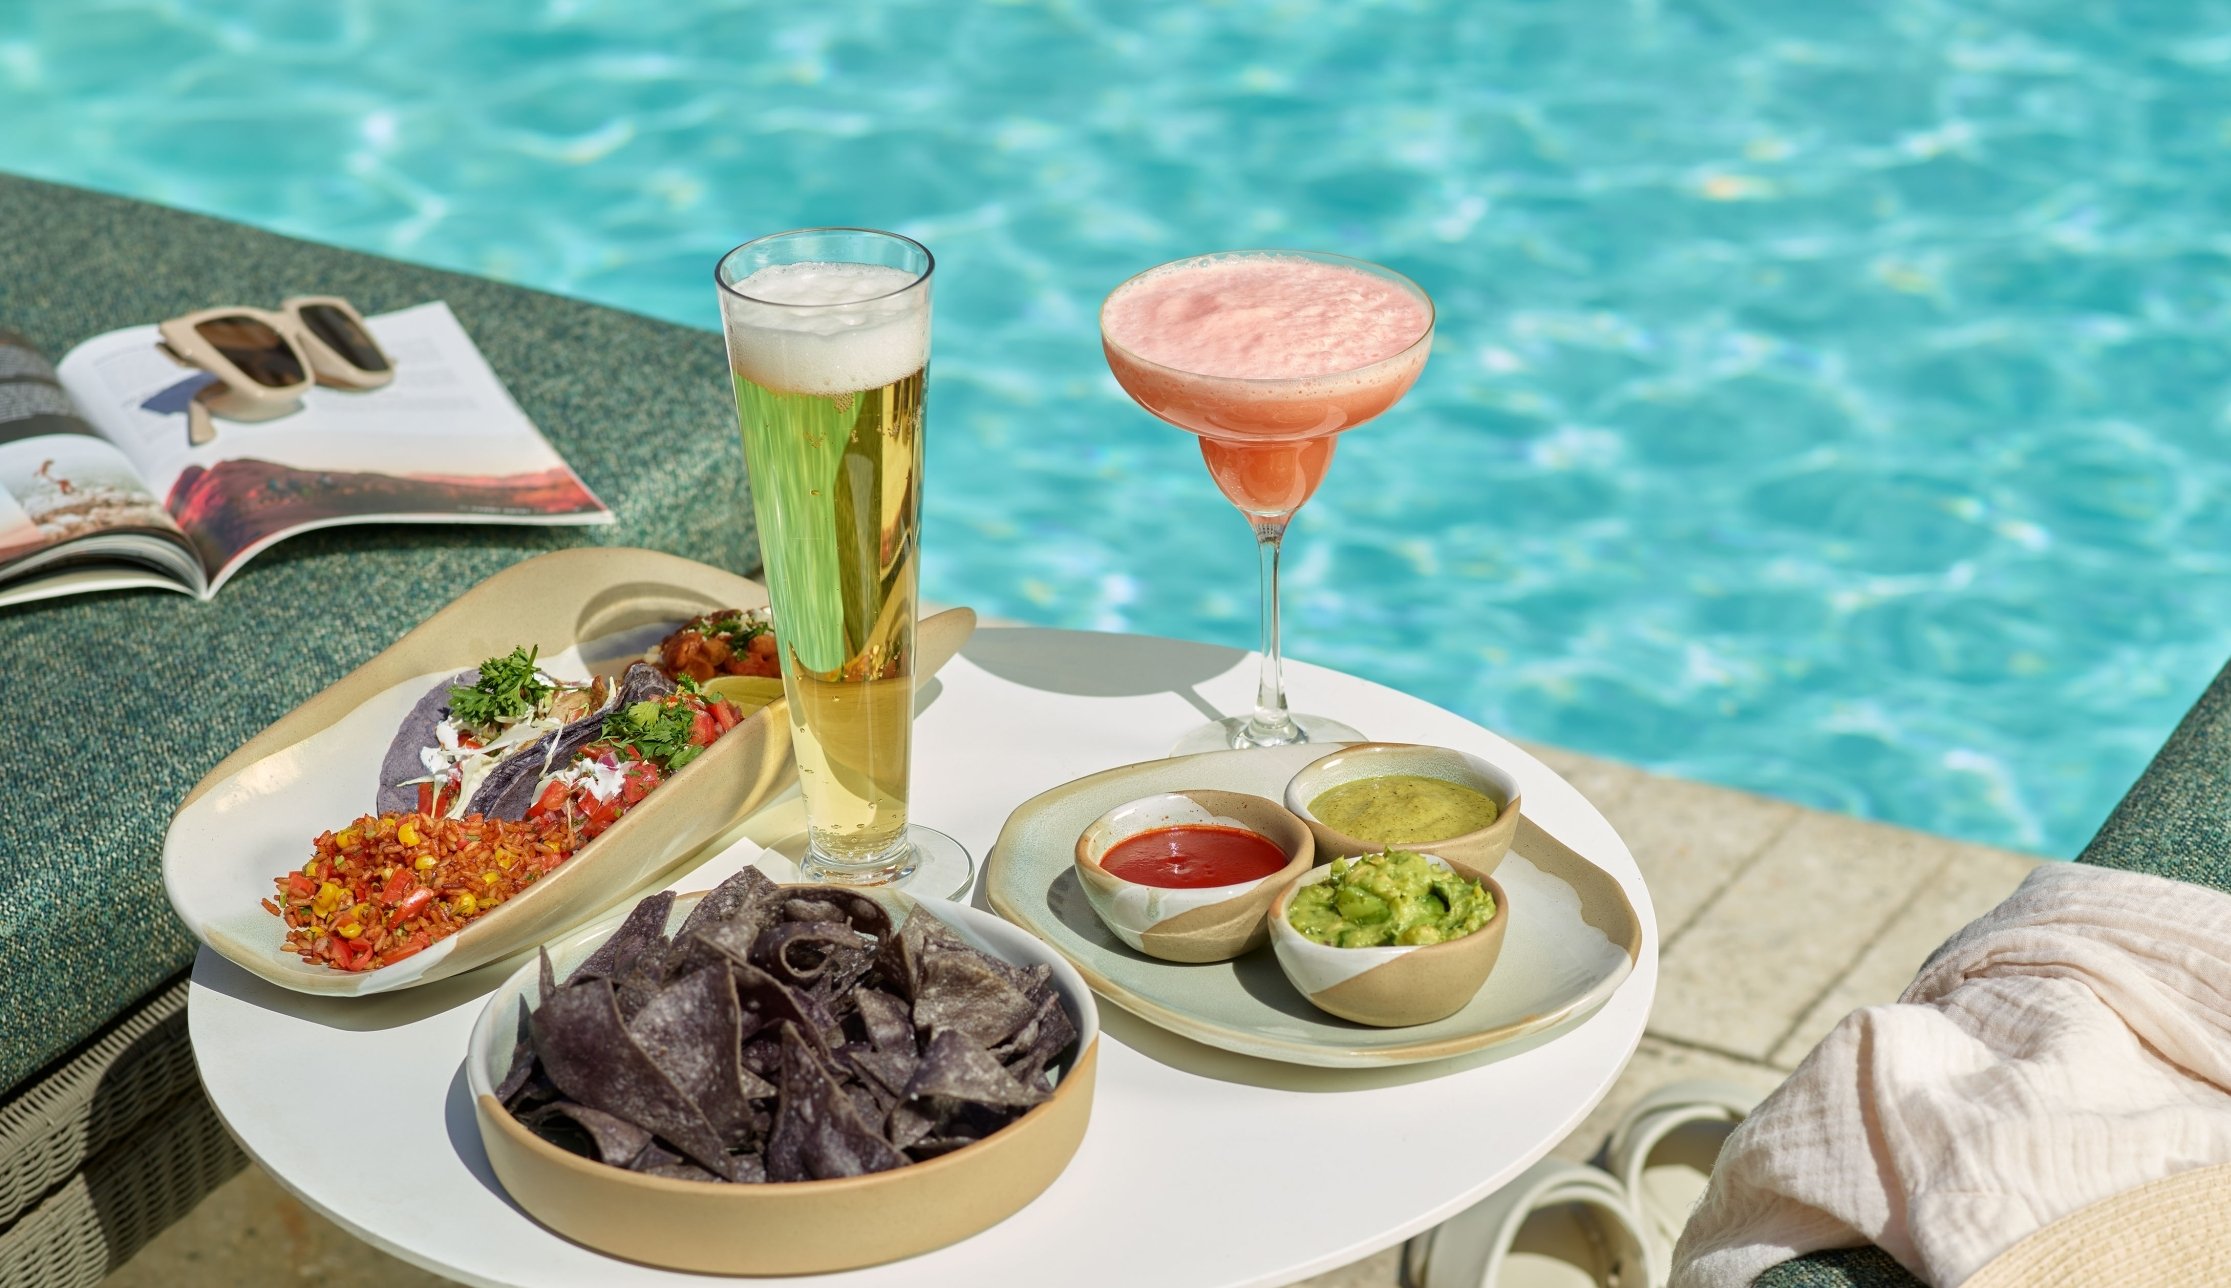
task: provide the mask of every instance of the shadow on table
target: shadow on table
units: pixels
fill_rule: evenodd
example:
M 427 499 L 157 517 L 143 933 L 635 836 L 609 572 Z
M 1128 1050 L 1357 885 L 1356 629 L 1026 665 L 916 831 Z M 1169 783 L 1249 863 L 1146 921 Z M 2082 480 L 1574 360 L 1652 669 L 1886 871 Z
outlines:
M 1232 670 L 1249 655 L 1229 647 L 1137 635 L 1014 627 L 980 628 L 960 652 L 975 665 L 1011 683 L 1042 691 L 1089 697 L 1124 697 L 1174 693 L 1212 720 L 1225 716 L 1196 691 L 1195 686 Z
M 1118 1005 L 1102 997 L 1100 1008 L 1101 1030 L 1135 1051 L 1168 1066 L 1199 1076 L 1227 1082 L 1303 1093 L 1336 1093 L 1403 1085 L 1435 1079 L 1523 1054 L 1563 1035 L 1594 1013 L 1593 1009 L 1551 1029 L 1477 1052 L 1441 1060 L 1380 1068 L 1326 1068 L 1287 1063 L 1229 1052 L 1187 1039 L 1121 1009 Z M 1278 974 L 1275 964 L 1268 965 L 1272 975 Z
M 293 991 L 260 978 L 205 947 L 193 970 L 193 984 L 266 1010 L 293 1016 L 334 1029 L 348 1031 L 380 1031 L 410 1024 L 463 1005 L 479 1003 L 507 977 L 534 956 L 534 947 L 445 979 L 393 992 L 358 996 L 320 996 Z
M 477 1182 L 507 1205 L 524 1215 L 524 1210 L 511 1198 L 494 1173 L 481 1136 L 473 1100 L 464 1065 L 460 1061 L 445 1098 L 444 1113 L 445 1129 L 459 1158 Z

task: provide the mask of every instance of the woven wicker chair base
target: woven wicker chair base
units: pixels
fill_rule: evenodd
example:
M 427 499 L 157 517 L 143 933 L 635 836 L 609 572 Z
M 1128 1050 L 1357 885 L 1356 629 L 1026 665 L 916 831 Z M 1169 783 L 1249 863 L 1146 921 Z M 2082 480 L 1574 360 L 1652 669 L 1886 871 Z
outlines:
M 0 1288 L 75 1288 L 96 1284 L 246 1163 L 200 1088 L 187 1040 L 185 1018 L 186 984 L 181 978 L 104 1032 L 57 1070 L 0 1109 Z

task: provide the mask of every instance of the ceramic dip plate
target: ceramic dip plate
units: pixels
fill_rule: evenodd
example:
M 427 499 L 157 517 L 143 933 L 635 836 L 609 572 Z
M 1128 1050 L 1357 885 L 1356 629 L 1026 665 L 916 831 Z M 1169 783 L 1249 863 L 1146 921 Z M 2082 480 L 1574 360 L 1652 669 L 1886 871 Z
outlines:
M 1186 965 L 1159 961 L 1122 945 L 1094 915 L 1072 870 L 1076 838 L 1099 815 L 1129 800 L 1160 792 L 1206 787 L 1279 799 L 1290 777 L 1330 748 L 1312 744 L 1285 748 L 1214 753 L 1146 762 L 1106 771 L 1052 789 L 1024 803 L 1011 815 L 986 860 L 981 880 L 994 911 L 1053 945 L 1103 998 L 1165 1029 L 1208 1045 L 1262 1058 L 1329 1067 L 1370 1067 L 1442 1059 L 1541 1032 L 1591 1012 L 1607 1000 L 1632 969 L 1644 938 L 1640 918 L 1613 877 L 1526 819 L 1496 878 L 1507 891 L 1510 922 L 1501 957 L 1473 1002 L 1445 1020 L 1388 1030 L 1350 1023 L 1317 1010 L 1290 985 L 1267 947 L 1221 963 Z
M 550 873 L 433 946 L 389 965 L 355 973 L 304 961 L 282 948 L 283 925 L 259 902 L 274 893 L 274 880 L 304 863 L 318 834 L 375 811 L 382 756 L 412 705 L 437 684 L 521 645 L 536 647 L 542 669 L 567 680 L 616 673 L 690 617 L 720 608 L 762 608 L 768 599 L 760 584 L 677 556 L 638 549 L 578 548 L 538 556 L 495 575 L 463 594 L 393 645 L 286 716 L 211 770 L 173 815 L 162 854 L 166 892 L 184 923 L 209 947 L 262 978 L 297 991 L 333 995 L 371 994 L 431 982 L 528 948 L 593 917 L 671 871 L 796 779 L 785 703 L 780 701 L 749 716 Z M 952 656 L 973 630 L 974 614 L 960 608 L 921 623 L 917 672 L 925 677 Z

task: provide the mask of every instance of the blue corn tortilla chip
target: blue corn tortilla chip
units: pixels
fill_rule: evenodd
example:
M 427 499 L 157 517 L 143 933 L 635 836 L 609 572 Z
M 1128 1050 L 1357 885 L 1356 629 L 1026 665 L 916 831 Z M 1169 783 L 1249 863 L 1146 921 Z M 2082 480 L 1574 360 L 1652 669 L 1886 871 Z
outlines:
M 750 962 L 793 987 L 812 991 L 832 966 L 854 979 L 865 969 L 873 947 L 843 922 L 811 922 L 783 921 L 764 930 L 752 947 Z
M 536 1109 L 525 1121 L 539 1131 L 550 1127 L 554 1119 L 563 1119 L 575 1126 L 593 1147 L 590 1156 L 615 1167 L 629 1167 L 653 1142 L 653 1133 L 648 1129 L 610 1114 L 568 1101 L 560 1100 Z M 563 1145 L 556 1132 L 546 1132 L 544 1138 Z
M 1026 1108 L 1043 1102 L 1049 1094 L 1048 1090 L 1025 1086 L 1005 1070 L 988 1049 L 958 1029 L 936 1029 L 903 1093 L 909 1100 L 936 1099 L 1010 1109 Z
M 670 1150 L 654 1139 L 627 1165 L 631 1170 L 649 1172 L 662 1168 L 686 1166 L 703 1173 L 701 1168 L 696 1168 L 679 1154 Z M 711 1178 L 712 1173 L 704 1173 L 707 1178 Z
M 919 1057 L 911 1052 L 879 1051 L 853 1044 L 842 1048 L 839 1054 L 851 1067 L 863 1084 L 871 1085 L 886 1093 L 886 1102 L 894 1102 L 902 1097 L 919 1064 Z
M 785 897 L 781 888 L 758 869 L 746 867 L 722 882 L 702 897 L 674 934 L 675 943 L 683 943 L 707 927 L 734 923 L 750 932 L 743 940 L 746 951 L 761 929 L 779 916 L 779 907 Z M 677 964 L 685 968 L 701 963 L 685 962 Z
M 1001 970 L 1010 983 L 1035 1003 L 1052 994 L 1051 976 L 1052 968 L 1044 963 L 1035 963 L 1027 967 L 1017 967 L 987 955 L 985 959 Z
M 893 1107 L 885 1126 L 887 1136 L 894 1146 L 903 1151 L 910 1151 L 915 1144 L 930 1137 L 936 1130 L 942 1111 L 940 1107 L 901 1099 Z
M 778 1182 L 855 1176 L 905 1165 L 906 1159 L 879 1131 L 869 1125 L 853 1101 L 824 1066 L 819 1055 L 791 1022 L 781 1025 L 781 1085 L 774 1122 L 764 1154 L 768 1180 Z
M 665 927 L 675 895 L 672 891 L 663 891 L 641 899 L 610 937 L 576 967 L 564 981 L 568 987 L 595 979 L 615 977 L 623 963 L 633 961 L 641 952 L 646 942 L 663 941 Z
M 730 968 L 734 974 L 737 997 L 746 1018 L 746 1024 L 754 1033 L 786 1020 L 795 1024 L 818 1050 L 825 1052 L 827 1044 L 825 1034 L 836 1026 L 834 1020 L 815 1000 L 748 962 L 732 962 Z
M 882 1052 L 903 1052 L 910 1056 L 917 1052 L 918 1045 L 908 1005 L 888 992 L 872 987 L 860 987 L 853 993 L 853 1000 L 864 1035 L 875 1049 Z
M 746 1041 L 740 1053 L 740 1062 L 745 1070 L 765 1079 L 774 1079 L 780 1077 L 780 1041 L 771 1027 L 767 1032 Z
M 1036 1014 L 1037 1003 L 1012 983 L 1006 973 L 991 968 L 989 957 L 962 943 L 957 947 L 926 946 L 920 954 L 912 1013 L 913 1024 L 919 1032 L 951 1027 L 965 1031 L 983 1046 L 994 1046 L 1010 1037 Z
M 515 1116 L 566 1148 L 644 1173 L 694 1181 L 777 1182 L 859 1175 L 935 1156 L 980 1140 L 1052 1094 L 1046 1069 L 1075 1043 L 1076 1030 L 1043 968 L 1018 968 L 986 955 L 920 908 L 895 928 L 877 902 L 851 891 L 781 887 L 749 869 L 705 896 L 670 941 L 663 934 L 672 896 L 642 900 L 611 938 L 559 985 L 544 961 L 537 1010 L 524 1012 L 505 1104 Z
M 873 949 L 869 947 L 844 947 L 833 951 L 825 968 L 809 990 L 811 995 L 840 1020 L 856 1007 L 856 986 L 873 966 Z
M 537 1012 L 533 1025 L 536 1052 L 541 1066 L 567 1098 L 650 1130 L 691 1160 L 713 1172 L 726 1172 L 729 1167 L 720 1136 L 689 1096 L 657 1067 L 627 1031 L 609 980 L 594 980 L 579 986 L 562 989 Z
M 564 1097 L 542 1068 L 538 1060 L 531 1063 L 530 1072 L 522 1084 L 500 1103 L 515 1117 L 523 1121 L 533 1110 Z
M 498 1102 L 508 1105 L 524 1088 L 534 1072 L 535 1058 L 532 1043 L 530 1012 L 522 1000 L 516 1020 L 516 1035 L 511 1065 L 504 1077 L 494 1090 Z M 548 960 L 546 952 L 543 957 L 544 979 L 548 979 Z M 546 990 L 542 998 L 546 1001 L 549 994 Z
M 965 1146 L 998 1130 L 1018 1116 L 1012 1110 L 935 1098 L 900 1102 L 892 1111 L 889 1127 L 894 1143 L 899 1143 L 911 1161 L 920 1161 Z
M 942 922 L 930 917 L 924 940 L 925 951 L 933 953 L 958 953 L 1003 979 L 1014 989 L 1035 1002 L 1051 990 L 1051 967 L 1045 963 L 1017 966 L 975 948 Z
M 872 1083 L 845 1077 L 838 1084 L 861 1121 L 878 1140 L 883 1139 L 879 1125 L 884 1122 L 889 1109 L 896 1100 Z
M 892 924 L 884 907 L 873 899 L 853 891 L 825 888 L 810 895 L 789 895 L 783 905 L 783 919 L 796 922 L 843 923 L 862 934 L 878 940 L 891 932 Z
M 682 974 L 717 959 L 749 964 L 752 949 L 765 928 L 779 921 L 782 890 L 755 869 L 745 869 L 708 894 L 677 931 L 669 965 L 670 974 Z M 714 915 L 707 915 L 707 905 L 719 900 Z
M 620 963 L 612 980 L 623 1017 L 631 1022 L 662 988 L 666 981 L 666 960 L 670 946 L 662 935 L 640 945 L 637 952 Z
M 946 925 L 916 905 L 895 933 L 879 945 L 876 967 L 911 1002 L 914 1027 L 923 1033 L 937 1027 L 961 1027 L 988 1047 L 1008 1039 L 1036 1013 L 1038 1002 L 1029 989 L 1046 986 L 1051 971 L 1023 970 L 996 959 L 970 945 Z
M 543 772 L 568 765 L 582 749 L 601 738 L 604 718 L 635 702 L 667 696 L 675 691 L 675 685 L 655 667 L 638 661 L 627 669 L 606 705 L 536 741 L 500 762 L 484 776 L 466 805 L 467 812 L 514 821 L 523 819 L 534 802 Z
M 840 924 L 846 921 L 844 909 L 840 905 L 817 892 L 812 895 L 791 894 L 785 897 L 781 909 L 781 918 L 785 921 L 810 924 Z
M 853 891 L 829 890 L 810 898 L 792 898 L 783 910 L 786 922 L 804 921 L 809 910 L 818 916 L 849 926 L 857 937 L 847 946 L 832 946 L 828 958 L 808 988 L 840 1017 L 851 1013 L 850 992 L 877 966 L 879 945 L 891 938 L 894 930 L 888 913 L 879 902 Z
M 902 923 L 879 943 L 875 970 L 895 992 L 911 1003 L 917 1000 L 923 959 L 934 946 L 947 949 L 944 926 L 917 905 L 910 910 Z
M 991 1053 L 1018 1080 L 1029 1086 L 1047 1085 L 1046 1071 L 1074 1042 L 1078 1035 L 1064 1005 L 1049 983 L 1043 988 L 1034 1017 L 1006 1041 L 992 1048 Z
M 753 1136 L 755 1116 L 749 1101 L 774 1094 L 775 1087 L 741 1067 L 741 1016 L 730 971 L 716 962 L 662 988 L 629 1023 L 629 1032 L 650 1058 L 696 1104 L 726 1144 L 736 1144 Z

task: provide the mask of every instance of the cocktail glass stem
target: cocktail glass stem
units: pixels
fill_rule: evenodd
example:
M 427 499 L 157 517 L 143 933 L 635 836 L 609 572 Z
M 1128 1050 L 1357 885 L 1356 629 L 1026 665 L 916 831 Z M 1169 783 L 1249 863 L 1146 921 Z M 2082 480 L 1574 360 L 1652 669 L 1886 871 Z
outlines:
M 1257 545 L 1261 586 L 1261 666 L 1256 706 L 1253 716 L 1239 732 L 1237 741 L 1245 747 L 1280 746 L 1307 740 L 1288 711 L 1283 685 L 1280 636 L 1279 571 L 1282 542 L 1291 516 L 1250 516 Z
M 1112 374 L 1134 401 L 1161 420 L 1197 436 L 1200 452 L 1220 492 L 1248 517 L 1257 541 L 1261 572 L 1262 641 L 1258 695 L 1252 715 L 1224 717 L 1181 736 L 1171 754 L 1359 740 L 1363 734 L 1336 719 L 1288 710 L 1283 689 L 1278 590 L 1280 547 L 1289 519 L 1322 482 L 1338 435 L 1385 412 L 1407 392 L 1424 367 L 1433 334 L 1432 302 L 1415 283 L 1388 268 L 1320 251 L 1236 250 L 1172 261 L 1130 278 L 1111 292 L 1101 309 L 1101 340 Z

